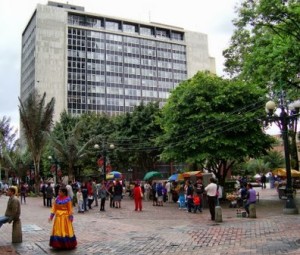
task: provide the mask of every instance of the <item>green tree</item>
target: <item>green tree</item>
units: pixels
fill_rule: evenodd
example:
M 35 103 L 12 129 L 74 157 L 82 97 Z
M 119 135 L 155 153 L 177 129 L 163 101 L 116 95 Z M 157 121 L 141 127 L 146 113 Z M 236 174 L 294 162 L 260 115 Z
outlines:
M 263 156 L 262 159 L 264 162 L 268 163 L 271 170 L 273 170 L 277 168 L 281 168 L 285 166 L 285 161 L 283 156 L 282 153 L 281 153 L 277 151 L 270 151 L 266 154 L 268 155 Z
M 52 134 L 50 138 L 50 144 L 53 151 L 59 162 L 63 162 L 67 168 L 67 172 L 69 180 L 73 180 L 75 175 L 75 167 L 78 163 L 81 160 L 85 157 L 88 157 L 90 152 L 89 149 L 99 138 L 99 136 L 92 137 L 85 141 L 81 141 L 81 136 L 84 129 L 86 129 L 86 123 L 81 120 L 70 130 L 66 129 L 59 123 L 57 123 L 55 130 Z M 71 129 L 71 126 L 67 127 Z
M 263 88 L 267 88 L 275 101 L 280 91 L 284 90 L 289 101 L 298 99 L 300 84 L 299 76 L 300 56 L 300 2 L 297 0 L 261 0 L 253 1 L 243 0 L 237 11 L 238 17 L 233 21 L 236 29 L 231 39 L 230 47 L 223 52 L 225 59 L 225 70 L 233 77 L 237 77 L 257 85 Z M 296 144 L 297 128 L 297 122 L 293 122 L 290 126 L 289 131 L 289 137 L 291 148 L 292 164 L 294 168 L 299 169 L 299 163 Z
M 0 119 L 0 179 L 4 178 L 3 177 L 7 178 L 8 177 L 8 173 L 10 166 L 8 160 L 7 162 L 7 157 L 4 156 L 8 154 L 14 152 L 17 142 L 16 138 L 17 132 L 18 131 L 14 130 L 10 123 L 10 118 L 9 118 L 5 116 Z M 1 172 L 4 168 L 5 176 L 1 177 Z
M 21 130 L 23 134 L 27 144 L 29 150 L 31 154 L 34 165 L 35 183 L 35 192 L 38 193 L 40 184 L 40 162 L 43 151 L 47 143 L 48 135 L 52 126 L 55 101 L 53 97 L 45 106 L 46 92 L 41 97 L 35 89 L 32 93 L 30 93 L 26 101 L 22 102 L 20 98 L 19 99 L 20 104 L 19 108 L 20 118 L 22 126 Z
M 85 176 L 86 177 L 95 176 L 98 169 L 97 164 L 97 155 L 100 153 L 93 148 L 96 143 L 102 145 L 102 141 L 115 142 L 110 139 L 110 135 L 114 132 L 114 126 L 112 122 L 112 118 L 104 114 L 87 113 L 79 116 L 73 116 L 67 112 L 63 112 L 60 117 L 60 120 L 55 125 L 51 134 L 51 145 L 49 145 L 44 159 L 45 165 L 49 168 L 49 161 L 48 156 L 52 155 L 57 158 L 63 174 L 68 175 L 70 179 L 74 176 L 79 177 Z M 117 159 L 113 158 L 114 166 Z M 113 156 L 110 151 L 109 157 Z M 80 169 L 80 174 L 77 170 Z
M 191 79 L 181 83 L 172 93 L 167 103 L 162 110 L 162 116 L 160 121 L 164 134 L 158 140 L 159 144 L 164 147 L 162 157 L 166 160 L 172 160 L 178 162 L 198 163 L 215 174 L 219 179 L 221 183 L 224 182 L 228 170 L 236 163 L 242 161 L 246 157 L 257 157 L 265 153 L 271 146 L 272 138 L 263 132 L 258 120 L 263 114 L 263 105 L 265 101 L 264 92 L 253 85 L 237 81 L 233 81 L 225 80 L 214 75 L 199 72 Z
M 154 102 L 146 104 L 143 103 L 135 107 L 132 113 L 128 113 L 117 117 L 114 121 L 115 131 L 111 137 L 116 141 L 115 152 L 119 160 L 119 164 L 123 169 L 134 168 L 138 170 L 138 178 L 142 178 L 145 172 L 154 168 L 155 164 L 159 159 L 159 156 L 161 152 L 161 148 L 158 148 L 155 141 L 156 137 L 162 133 L 160 126 L 156 119 L 160 116 L 159 103 Z
M 262 173 L 266 174 L 269 170 L 270 172 L 270 163 L 266 162 L 262 159 L 251 159 L 253 160 L 249 160 L 245 165 L 247 172 L 251 174 L 252 176 L 256 174 L 260 174 Z
M 95 138 L 88 147 L 88 157 L 85 157 L 80 160 L 81 169 L 85 176 L 91 176 L 95 177 L 99 176 L 97 161 L 99 157 L 103 154 L 103 144 L 107 150 L 107 163 L 110 161 L 113 168 L 116 169 L 117 163 L 118 165 L 118 160 L 115 156 L 114 150 L 109 150 L 109 145 L 112 144 L 116 145 L 116 141 L 111 138 L 111 134 L 115 131 L 115 126 L 113 123 L 113 117 L 103 114 L 88 113 L 80 116 L 80 120 L 84 125 L 84 129 L 82 129 L 81 140 L 81 144 L 83 144 L 87 141 L 91 139 Z M 95 149 L 94 146 L 96 144 L 100 145 L 100 151 Z
M 290 0 L 286 1 L 276 0 L 264 0 L 252 1 L 244 0 L 237 10 L 238 17 L 233 21 L 236 29 L 232 37 L 230 46 L 223 53 L 226 60 L 225 64 L 227 72 L 233 76 L 240 76 L 244 79 L 255 83 L 263 87 L 269 86 L 272 88 L 287 89 L 294 88 L 299 89 L 300 85 L 296 75 L 299 73 L 300 55 L 300 5 L 298 0 Z

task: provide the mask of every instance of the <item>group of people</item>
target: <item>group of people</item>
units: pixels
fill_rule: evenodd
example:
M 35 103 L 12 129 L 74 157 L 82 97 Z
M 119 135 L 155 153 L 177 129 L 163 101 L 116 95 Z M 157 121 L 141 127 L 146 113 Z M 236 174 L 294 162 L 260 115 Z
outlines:
M 70 182 L 66 185 L 61 184 L 54 187 L 50 182 L 42 186 L 42 192 L 46 194 L 46 202 L 44 198 L 44 205 L 52 208 L 51 209 L 49 221 L 54 220 L 49 245 L 56 249 L 73 249 L 78 245 L 73 227 L 73 206 L 77 204 L 78 212 L 81 213 L 92 208 L 92 204 L 95 202 L 95 207 L 98 206 L 98 199 L 100 199 L 100 211 L 105 211 L 105 204 L 106 200 L 110 200 L 110 207 L 121 208 L 121 202 L 123 194 L 123 186 L 120 181 L 108 182 L 103 181 L 99 184 L 92 180 L 86 183 L 76 184 Z M 179 208 L 186 208 L 188 212 L 202 212 L 203 208 L 203 194 L 206 194 L 211 220 L 215 220 L 215 208 L 218 204 L 218 199 L 222 190 L 214 178 L 210 178 L 210 182 L 205 188 L 201 178 L 195 184 L 188 180 L 183 184 L 176 185 L 158 182 L 141 184 L 137 181 L 134 185 L 132 192 L 135 207 L 134 211 L 142 211 L 142 201 L 147 191 L 152 193 L 153 205 L 162 207 L 165 195 L 171 203 L 172 197 L 168 197 L 168 192 L 176 191 L 178 194 L 178 200 Z M 14 222 L 14 228 L 21 229 L 20 214 L 21 212 L 19 199 L 14 197 L 17 192 L 15 187 L 10 187 L 8 190 L 9 199 L 6 212 L 4 216 L 0 217 L 0 226 L 5 223 L 9 223 Z M 249 205 L 256 202 L 256 192 L 248 182 L 246 191 L 241 189 L 242 195 L 246 200 L 244 207 L 249 216 Z M 23 237 L 14 233 L 21 233 L 21 231 L 13 231 L 13 242 L 21 242 Z M 54 189 L 58 186 L 58 190 Z

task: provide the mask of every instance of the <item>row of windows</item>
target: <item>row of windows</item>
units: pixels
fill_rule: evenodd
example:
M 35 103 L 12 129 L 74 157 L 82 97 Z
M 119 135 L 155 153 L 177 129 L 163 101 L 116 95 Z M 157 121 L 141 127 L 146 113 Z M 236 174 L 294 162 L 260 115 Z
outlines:
M 122 62 L 122 58 L 123 56 L 135 58 L 140 58 L 157 60 L 158 59 L 164 59 L 168 61 L 178 61 L 184 63 L 186 62 L 186 58 L 185 54 L 158 50 L 157 51 L 148 49 L 126 48 L 124 51 L 114 50 L 114 47 L 107 47 L 106 54 L 106 59 L 112 61 L 118 62 Z M 68 46 L 68 57 L 86 58 L 104 60 L 105 58 L 105 50 L 101 49 L 96 50 L 94 49 L 87 50 L 83 47 L 78 47 Z
M 184 33 L 180 31 L 175 31 L 171 29 L 160 28 L 158 27 L 146 26 L 134 23 L 130 23 L 118 20 L 114 20 L 98 17 L 91 17 L 72 14 L 68 14 L 68 24 L 73 25 L 90 27 L 100 29 L 100 28 L 115 31 L 121 31 L 134 34 L 152 37 L 155 37 L 163 39 L 169 40 L 184 41 Z
M 118 97 L 110 97 L 104 98 L 106 97 L 92 96 L 87 96 L 87 97 L 79 95 L 69 95 L 68 98 L 68 104 L 78 104 L 76 105 L 85 104 L 99 105 L 106 106 L 104 105 L 117 106 L 134 106 L 140 103 L 141 99 L 139 96 L 135 99 L 122 98 Z M 142 93 L 143 97 L 152 98 L 157 98 L 157 93 L 159 93 L 159 97 L 165 99 L 169 98 L 169 93 L 167 92 L 147 91 L 142 91 Z
M 124 78 L 123 80 L 122 70 L 122 66 L 119 70 L 119 74 L 121 75 L 115 75 L 118 67 L 116 66 L 112 66 L 110 67 L 115 67 L 111 70 L 107 70 L 106 76 L 103 74 L 97 74 L 89 73 L 85 74 L 84 72 L 68 72 L 68 79 L 71 80 L 80 80 L 85 81 L 85 80 L 94 82 L 113 83 L 122 84 L 124 80 L 125 85 L 127 80 L 136 80 L 136 83 L 143 83 L 147 78 L 154 81 L 158 79 L 167 79 L 172 80 L 173 78 L 176 80 L 183 80 L 187 77 L 185 73 L 177 73 L 173 72 L 159 71 L 143 69 L 141 71 L 141 76 L 134 78 L 133 74 L 132 79 L 128 78 L 131 76 L 124 77 Z M 114 72 L 110 74 L 109 71 Z M 137 84 L 132 84 L 135 85 L 139 85 Z M 109 67 L 108 65 L 107 68 Z
M 68 83 L 68 91 L 71 92 L 86 93 L 84 92 L 90 93 L 111 94 L 123 96 L 123 95 L 128 96 L 140 96 L 157 97 L 157 91 L 163 91 L 168 90 L 173 87 L 172 84 L 168 84 L 170 87 L 164 89 L 161 83 L 158 84 L 160 84 L 160 88 L 158 90 L 157 86 L 155 86 L 151 89 L 147 88 L 141 89 L 141 87 L 129 88 L 105 86 L 104 84 L 99 86 L 100 85 L 90 85 L 76 84 Z M 106 92 L 105 90 L 106 87 Z
M 100 32 L 96 32 L 86 31 L 87 37 L 86 39 L 85 35 L 85 31 L 83 30 L 72 28 L 68 28 L 68 41 L 70 45 L 85 46 L 85 42 L 87 39 L 87 48 L 104 48 L 104 43 L 109 42 L 112 44 L 122 45 L 126 45 L 134 47 L 145 46 L 145 47 L 154 49 L 157 48 L 165 50 L 172 50 L 180 52 L 185 52 L 185 46 L 183 45 L 168 43 L 136 38 L 132 37 L 111 34 L 107 34 Z M 84 35 L 78 36 L 77 34 L 79 30 Z M 92 33 L 92 35 L 90 36 L 87 35 Z
M 128 74 L 141 75 L 141 70 L 142 68 L 138 66 L 131 67 L 119 65 L 116 65 L 117 62 L 122 62 L 122 58 L 119 56 L 111 55 L 107 55 L 107 60 L 115 63 L 115 65 L 106 64 L 102 63 L 79 62 L 75 61 L 68 61 L 68 66 L 69 68 L 73 68 L 79 71 L 78 69 L 83 69 L 84 71 L 87 66 L 87 70 L 102 71 L 106 71 L 110 72 L 123 73 L 123 68 L 124 70 L 124 74 Z M 149 59 L 141 59 L 141 64 L 144 66 L 148 66 L 154 68 L 156 67 L 156 63 L 158 68 L 164 69 L 181 70 L 185 70 L 185 64 L 166 62 L 168 61 L 156 61 Z

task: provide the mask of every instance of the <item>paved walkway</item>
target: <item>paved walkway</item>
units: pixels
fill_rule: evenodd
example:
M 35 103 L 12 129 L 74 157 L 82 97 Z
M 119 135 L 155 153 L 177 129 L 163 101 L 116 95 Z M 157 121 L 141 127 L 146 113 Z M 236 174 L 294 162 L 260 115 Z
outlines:
M 100 212 L 98 206 L 84 214 L 74 213 L 74 227 L 79 247 L 71 251 L 55 251 L 49 247 L 49 237 L 52 225 L 47 221 L 50 209 L 42 206 L 42 198 L 27 198 L 27 204 L 22 206 L 23 244 L 11 244 L 11 224 L 4 224 L 0 230 L 0 254 L 40 255 L 45 254 L 59 254 L 63 255 L 76 254 L 82 255 L 86 254 L 109 255 L 107 254 L 126 255 L 132 254 L 143 255 L 168 254 L 181 255 L 200 254 L 204 255 L 271 254 L 300 254 L 300 215 L 283 215 L 283 208 L 286 200 L 279 200 L 276 190 L 260 190 L 260 200 L 257 206 L 257 218 L 253 219 L 236 217 L 236 209 L 228 207 L 228 203 L 222 204 L 223 223 L 210 222 L 209 209 L 205 209 L 203 213 L 188 213 L 184 210 L 179 210 L 176 203 L 165 203 L 163 207 L 152 206 L 152 202 L 143 202 L 143 212 L 135 212 L 133 200 L 125 196 L 121 209 L 106 207 L 106 212 Z M 8 197 L 1 196 L 0 201 L 0 216 L 4 213 Z M 300 209 L 300 199 L 295 200 Z

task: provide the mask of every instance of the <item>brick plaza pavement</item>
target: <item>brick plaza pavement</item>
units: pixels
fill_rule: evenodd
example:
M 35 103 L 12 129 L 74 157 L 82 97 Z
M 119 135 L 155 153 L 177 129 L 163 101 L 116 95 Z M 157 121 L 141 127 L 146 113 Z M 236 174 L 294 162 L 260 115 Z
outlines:
M 282 213 L 285 201 L 279 199 L 276 190 L 266 189 L 260 191 L 260 200 L 257 206 L 257 218 L 253 219 L 236 217 L 236 209 L 228 207 L 228 204 L 222 204 L 223 222 L 219 223 L 210 221 L 208 208 L 201 214 L 188 213 L 184 210 L 179 210 L 176 203 L 165 203 L 163 207 L 152 206 L 152 202 L 143 202 L 143 212 L 135 212 L 133 201 L 126 196 L 122 202 L 122 208 L 109 208 L 106 202 L 106 212 L 100 212 L 98 206 L 84 214 L 74 213 L 74 227 L 79 247 L 71 251 L 54 251 L 48 245 L 52 223 L 48 223 L 49 208 L 42 206 L 42 198 L 27 198 L 27 204 L 22 206 L 23 244 L 11 244 L 11 224 L 4 224 L 0 230 L 0 254 L 40 255 L 45 254 L 59 254 L 63 255 L 76 254 L 82 255 L 87 254 L 104 255 L 108 254 L 127 255 L 132 254 L 143 255 L 166 254 L 182 255 L 197 254 L 209 255 L 266 254 L 300 254 L 300 215 L 286 215 Z M 0 201 L 0 216 L 4 213 L 8 197 L 1 196 Z M 300 198 L 295 199 L 300 209 Z

